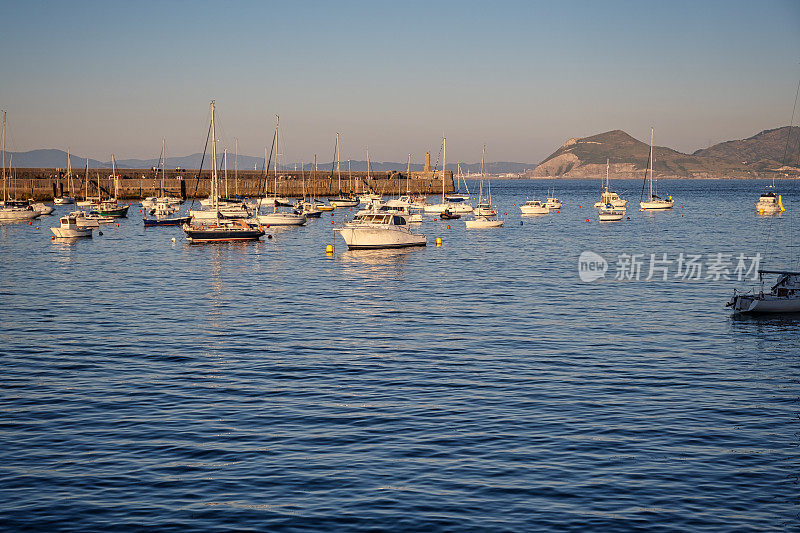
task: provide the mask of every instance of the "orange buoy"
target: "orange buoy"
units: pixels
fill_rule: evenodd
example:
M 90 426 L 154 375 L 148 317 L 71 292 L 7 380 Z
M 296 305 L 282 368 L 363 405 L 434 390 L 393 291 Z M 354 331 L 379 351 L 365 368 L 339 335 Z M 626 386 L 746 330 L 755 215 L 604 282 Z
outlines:
M 116 227 L 119 227 L 119 223 L 116 223 Z
M 448 224 L 447 229 L 451 229 L 451 226 L 449 225 Z
M 586 222 L 589 222 L 589 220 L 587 217 Z
M 434 221 L 437 221 L 437 219 L 435 216 Z
M 578 208 L 581 208 L 580 204 L 579 206 L 578 204 Z
M 51 236 L 51 240 L 55 240 L 55 236 Z

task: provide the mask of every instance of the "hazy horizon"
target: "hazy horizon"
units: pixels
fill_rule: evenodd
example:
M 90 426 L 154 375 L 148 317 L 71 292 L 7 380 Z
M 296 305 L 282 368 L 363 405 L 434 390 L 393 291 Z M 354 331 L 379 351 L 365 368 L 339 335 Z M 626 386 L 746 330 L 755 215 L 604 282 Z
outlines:
M 391 5 L 367 3 L 299 4 L 144 2 L 132 4 L 92 2 L 8 4 L 4 9 L 5 30 L 0 35 L 4 49 L 15 51 L 3 57 L 4 87 L 0 107 L 8 112 L 7 151 L 59 148 L 106 162 L 113 151 L 119 159 L 151 159 L 159 156 L 162 136 L 167 138 L 168 154 L 185 156 L 202 151 L 207 129 L 209 100 L 217 100 L 218 138 L 232 149 L 237 136 L 241 153 L 257 157 L 271 141 L 275 114 L 281 115 L 282 159 L 288 161 L 331 160 L 336 132 L 341 132 L 342 159 L 364 159 L 367 146 L 374 161 L 404 161 L 410 151 L 418 164 L 427 150 L 436 158 L 443 133 L 448 137 L 447 161 L 479 161 L 481 146 L 487 143 L 487 160 L 538 163 L 566 140 L 620 128 L 640 140 L 649 140 L 649 127 L 655 126 L 656 144 L 689 153 L 721 141 L 750 137 L 762 130 L 788 126 L 800 70 L 800 2 L 778 1 L 752 4 L 747 2 L 558 4 L 444 2 Z

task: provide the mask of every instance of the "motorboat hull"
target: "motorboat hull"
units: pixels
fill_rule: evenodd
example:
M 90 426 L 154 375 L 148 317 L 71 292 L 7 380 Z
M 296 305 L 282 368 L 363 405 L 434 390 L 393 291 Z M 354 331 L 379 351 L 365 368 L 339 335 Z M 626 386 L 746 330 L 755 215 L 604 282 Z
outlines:
M 479 229 L 488 228 L 503 227 L 504 223 L 504 220 L 490 220 L 480 218 L 473 220 L 469 220 L 465 222 L 467 229 Z
M 259 223 L 271 226 L 303 226 L 307 221 L 305 216 L 292 213 L 270 213 L 263 215 L 258 215 L 256 218 Z
M 346 227 L 337 229 L 347 245 L 349 249 L 382 249 L 399 248 L 423 246 L 427 246 L 427 240 L 425 236 L 414 234 L 392 226 L 384 228 L 370 227 Z
M 237 228 L 223 227 L 219 228 L 207 227 L 193 227 L 187 224 L 183 228 L 188 240 L 192 243 L 234 242 L 237 241 L 255 241 L 260 239 L 265 233 L 263 229 L 259 228 Z
M 670 200 L 652 200 L 650 201 L 640 202 L 640 208 L 643 210 L 663 210 L 672 209 L 674 203 Z
M 734 297 L 729 306 L 733 308 L 734 312 L 745 314 L 765 314 L 788 313 L 800 313 L 800 298 L 783 297 L 779 297 L 771 295 L 765 295 L 760 297 L 751 295 L 738 295 Z
M 103 208 L 102 206 L 98 207 L 95 211 L 98 215 L 103 216 L 118 218 L 123 218 L 127 217 L 129 206 L 126 205 L 113 208 Z
M 144 225 L 145 227 L 160 226 L 178 226 L 187 223 L 191 220 L 192 216 L 185 216 L 187 217 L 167 218 L 155 218 L 153 219 L 143 218 Z
M 17 221 L 23 221 L 32 220 L 40 215 L 32 209 L 18 209 L 2 208 L 0 211 L 0 221 L 6 221 L 10 222 Z
M 549 214 L 549 209 L 545 207 L 534 207 L 528 206 L 522 205 L 524 206 L 520 206 L 521 213 L 524 215 L 540 215 Z
M 329 199 L 330 205 L 334 208 L 342 208 L 355 207 L 360 204 L 360 200 L 354 200 L 339 198 Z
M 453 213 L 463 214 L 472 212 L 473 208 L 471 205 L 463 203 L 439 203 L 441 204 L 425 205 L 423 210 L 427 213 L 441 213 L 446 210 L 448 210 Z
M 623 219 L 626 213 L 616 213 L 610 212 L 612 213 L 599 213 L 598 218 L 599 216 L 599 221 L 603 222 L 614 221 L 618 221 Z
M 93 228 L 88 227 L 76 228 L 70 228 L 53 227 L 51 230 L 56 238 L 77 238 L 92 237 Z

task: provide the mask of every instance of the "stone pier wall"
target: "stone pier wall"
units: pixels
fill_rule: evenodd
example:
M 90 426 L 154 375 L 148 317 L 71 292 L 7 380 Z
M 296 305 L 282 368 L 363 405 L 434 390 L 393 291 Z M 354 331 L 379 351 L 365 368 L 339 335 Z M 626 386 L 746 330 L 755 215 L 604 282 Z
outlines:
M 300 171 L 279 171 L 277 181 L 272 173 L 265 179 L 263 172 L 239 170 L 238 179 L 229 170 L 227 181 L 227 195 L 232 196 L 236 194 L 251 197 L 276 194 L 280 196 L 303 197 L 304 180 L 306 195 L 320 197 L 332 197 L 341 193 L 374 191 L 386 195 L 395 195 L 408 189 L 413 195 L 440 195 L 442 191 L 441 172 L 411 172 L 408 180 L 405 172 L 371 172 L 368 178 L 366 172 L 353 172 L 348 179 L 348 173 L 341 173 L 341 189 L 337 175 L 329 172 L 305 172 L 304 178 Z M 65 194 L 69 194 L 69 185 L 62 169 L 44 168 L 22 168 L 7 170 L 6 191 L 9 198 L 33 198 L 37 200 L 52 200 L 55 190 L 60 194 L 62 186 Z M 133 200 L 159 194 L 162 178 L 152 170 L 134 169 L 117 169 L 120 180 L 119 198 Z M 211 172 L 204 170 L 201 174 L 196 170 L 167 170 L 164 183 L 165 192 L 179 196 L 183 180 L 187 197 L 207 197 L 210 193 Z M 97 196 L 98 180 L 104 195 L 113 194 L 114 187 L 110 169 L 90 169 L 88 177 L 88 196 Z M 84 198 L 87 181 L 84 171 L 78 171 L 73 177 L 73 196 Z M 454 191 L 452 170 L 445 173 L 445 192 Z M 221 195 L 226 193 L 224 172 L 219 173 Z

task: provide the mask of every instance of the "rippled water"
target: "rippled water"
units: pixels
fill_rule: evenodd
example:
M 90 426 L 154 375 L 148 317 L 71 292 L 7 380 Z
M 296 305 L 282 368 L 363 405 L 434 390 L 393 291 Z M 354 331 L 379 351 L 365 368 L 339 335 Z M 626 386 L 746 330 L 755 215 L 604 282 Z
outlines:
M 325 245 L 334 242 L 330 214 L 306 227 L 272 231 L 274 238 L 256 244 L 187 245 L 179 228 L 143 228 L 138 211 L 93 239 L 67 245 L 49 240 L 54 217 L 33 224 L 0 226 L 2 397 L 0 464 L 0 523 L 7 529 L 308 530 L 776 530 L 797 528 L 800 389 L 800 318 L 736 319 L 723 308 L 737 281 L 678 280 L 614 280 L 618 253 L 663 254 L 766 253 L 767 266 L 786 269 L 797 256 L 796 197 L 789 183 L 782 185 L 788 211 L 781 218 L 760 219 L 752 208 L 763 183 L 739 181 L 665 181 L 660 185 L 677 200 L 674 212 L 643 214 L 631 208 L 629 221 L 600 225 L 591 206 L 599 193 L 596 182 L 495 182 L 494 200 L 509 217 L 503 230 L 466 231 L 461 221 L 423 223 L 430 245 L 422 250 L 347 252 L 340 238 L 333 258 L 325 255 Z M 514 204 L 554 186 L 565 204 L 562 212 L 522 221 Z M 589 249 L 611 263 L 607 278 L 585 284 L 578 279 L 578 255 Z M 620 181 L 616 187 L 636 204 L 641 183 Z

